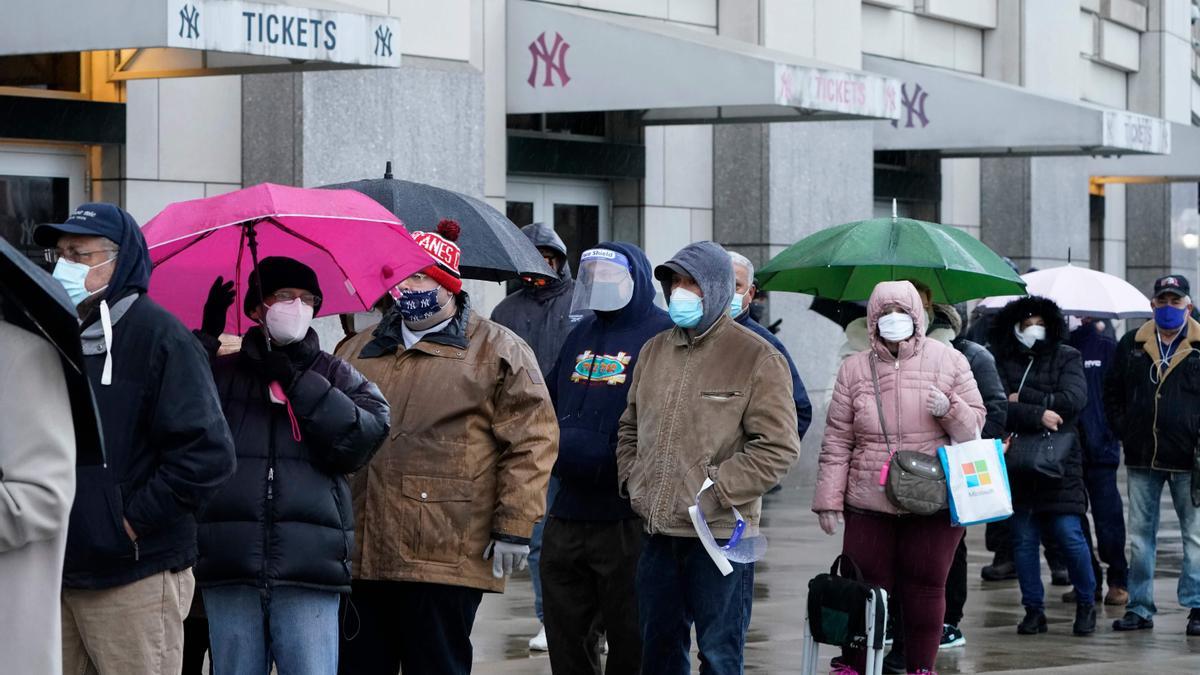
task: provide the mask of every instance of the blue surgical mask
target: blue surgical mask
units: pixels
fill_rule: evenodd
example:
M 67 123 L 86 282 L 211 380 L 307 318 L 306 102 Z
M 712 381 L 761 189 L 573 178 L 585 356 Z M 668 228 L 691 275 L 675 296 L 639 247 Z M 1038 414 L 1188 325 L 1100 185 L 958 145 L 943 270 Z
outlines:
M 59 258 L 53 271 L 52 275 L 64 288 L 73 304 L 78 305 L 93 295 L 107 288 L 107 285 L 93 291 L 87 290 L 85 283 L 88 273 L 93 269 L 111 263 L 115 258 L 109 260 L 92 267 L 63 258 Z
M 735 291 L 730 307 L 730 316 L 736 319 L 743 311 L 744 307 L 742 295 L 738 295 Z
M 427 291 L 401 290 L 400 297 L 395 301 L 402 317 L 407 323 L 416 323 L 426 320 L 438 313 L 443 308 L 438 301 L 438 287 Z
M 1154 320 L 1157 326 L 1161 329 L 1171 331 L 1176 330 L 1182 327 L 1187 317 L 1187 311 L 1186 307 L 1175 307 L 1168 305 L 1154 308 Z
M 684 288 L 676 288 L 671 295 L 668 310 L 670 317 L 675 324 L 682 328 L 692 328 L 698 325 L 703 315 L 702 297 Z

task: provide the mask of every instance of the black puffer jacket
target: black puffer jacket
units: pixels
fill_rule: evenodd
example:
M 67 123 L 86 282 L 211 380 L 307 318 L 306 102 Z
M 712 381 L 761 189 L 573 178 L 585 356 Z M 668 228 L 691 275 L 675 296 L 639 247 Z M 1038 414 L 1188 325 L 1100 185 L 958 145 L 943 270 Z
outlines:
M 238 460 L 237 471 L 199 515 L 199 557 L 195 575 L 202 586 L 245 584 L 258 586 L 291 585 L 348 593 L 350 587 L 354 526 L 349 488 L 344 475 L 365 466 L 386 437 L 389 427 L 389 406 L 377 387 L 346 362 L 320 350 L 316 333 L 311 330 L 302 342 L 282 347 L 300 374 L 286 392 L 296 418 L 302 440 L 296 442 L 286 406 L 269 402 L 266 380 L 257 367 L 265 351 L 262 333 L 255 327 L 245 337 L 241 353 L 218 358 L 214 363 L 214 378 L 235 443 Z
M 1064 343 L 1066 328 L 1062 312 L 1052 300 L 1034 296 L 1015 300 L 1004 308 L 993 320 L 989 342 L 1006 395 L 1020 391 L 1018 402 L 1008 402 L 1007 431 L 1025 435 L 1038 434 L 1045 430 L 1041 418 L 1046 410 L 1052 410 L 1064 418 L 1059 431 L 1075 431 L 1079 415 L 1087 402 L 1087 385 L 1079 352 Z M 1077 440 L 1066 467 L 1066 475 L 1061 480 L 1016 474 L 1010 476 L 1015 508 L 1031 509 L 1038 513 L 1086 514 L 1087 504 L 1082 475 L 1082 449 Z M 1042 317 L 1046 325 L 1046 340 L 1036 342 L 1031 350 L 1019 342 L 1014 333 L 1014 326 L 1024 319 L 1034 315 Z

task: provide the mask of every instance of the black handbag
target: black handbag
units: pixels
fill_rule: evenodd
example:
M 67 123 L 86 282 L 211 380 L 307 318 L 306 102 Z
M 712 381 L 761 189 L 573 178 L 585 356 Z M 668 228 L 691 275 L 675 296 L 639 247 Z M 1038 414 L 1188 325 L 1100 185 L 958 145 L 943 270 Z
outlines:
M 938 457 L 915 451 L 893 451 L 884 422 L 884 413 L 876 366 L 876 357 L 872 353 L 870 361 L 874 391 L 881 428 L 889 454 L 889 463 L 886 469 L 885 493 L 890 502 L 902 511 L 918 515 L 931 515 L 948 507 L 948 490 L 944 470 Z
M 1035 474 L 1058 480 L 1065 476 L 1067 464 L 1078 441 L 1075 431 L 1044 431 L 1025 434 L 1016 433 L 1012 434 L 1009 447 L 1005 455 L 1005 462 L 1010 473 L 1030 475 Z M 1018 397 L 1033 363 L 1032 357 L 1017 391 Z
M 819 643 L 853 649 L 883 649 L 886 630 L 877 629 L 886 622 L 886 602 L 879 588 L 865 583 L 861 571 L 848 556 L 838 555 L 828 573 L 823 573 L 810 580 L 807 604 L 809 627 L 815 641 Z M 867 620 L 878 626 L 875 632 L 875 645 L 867 645 Z M 867 602 L 872 597 L 876 598 L 874 617 L 866 617 Z

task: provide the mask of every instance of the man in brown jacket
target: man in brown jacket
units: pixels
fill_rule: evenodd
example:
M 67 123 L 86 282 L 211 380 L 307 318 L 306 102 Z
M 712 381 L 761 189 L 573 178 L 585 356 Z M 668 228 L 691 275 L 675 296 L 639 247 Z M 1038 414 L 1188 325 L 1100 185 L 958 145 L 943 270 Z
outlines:
M 416 232 L 414 236 L 439 262 L 403 281 L 394 292 L 396 304 L 373 331 L 347 340 L 336 353 L 377 384 L 392 405 L 391 435 L 367 467 L 352 477 L 355 540 L 351 605 L 344 622 L 339 671 L 355 675 L 394 675 L 402 668 L 405 675 L 470 673 L 472 656 L 470 633 L 483 592 L 503 592 L 507 575 L 525 566 L 532 527 L 544 514 L 547 482 L 557 454 L 558 425 L 537 361 L 528 347 L 509 330 L 472 313 L 458 273 L 457 227 L 442 221 L 438 233 Z
M 687 509 L 697 503 L 714 536 L 723 541 L 732 536 L 735 527 L 734 508 L 745 518 L 744 539 L 758 536 L 762 495 L 778 483 L 798 459 L 800 450 L 790 372 L 783 356 L 765 340 L 732 320 L 729 312 L 735 281 L 727 252 L 716 243 L 706 241 L 690 244 L 654 272 L 670 299 L 669 312 L 676 327 L 651 339 L 641 351 L 619 429 L 618 478 L 649 533 L 638 564 L 637 587 L 643 646 L 642 672 L 668 675 L 689 673 L 690 622 L 695 621 L 700 658 L 710 673 L 742 673 L 744 640 L 751 616 L 754 562 L 731 562 L 733 572 L 723 576 L 700 542 Z M 714 485 L 701 491 L 706 479 Z

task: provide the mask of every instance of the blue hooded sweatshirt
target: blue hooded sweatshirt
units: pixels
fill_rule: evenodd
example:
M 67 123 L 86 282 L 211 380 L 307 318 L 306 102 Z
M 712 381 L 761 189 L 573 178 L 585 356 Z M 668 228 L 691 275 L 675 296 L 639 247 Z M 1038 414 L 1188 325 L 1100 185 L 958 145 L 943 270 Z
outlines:
M 620 252 L 629 260 L 635 293 L 623 309 L 610 312 L 598 312 L 586 318 L 569 334 L 547 381 L 560 426 L 559 454 L 553 472 L 560 482 L 560 489 L 549 511 L 552 516 L 569 520 L 612 521 L 637 517 L 627 499 L 619 496 L 615 453 L 619 420 L 625 410 L 628 391 L 639 352 L 653 336 L 672 327 L 672 322 L 666 312 L 654 305 L 655 288 L 648 259 L 640 249 L 632 244 L 607 242 L 597 247 Z
M 793 396 L 797 412 L 797 427 L 799 436 L 802 441 L 812 421 L 812 407 L 805 388 L 792 358 L 780 340 L 767 329 L 753 319 L 748 309 L 740 314 L 735 320 L 739 325 L 749 329 L 766 340 L 781 353 L 787 362 L 790 371 L 793 387 Z
M 1088 400 L 1079 418 L 1079 428 L 1082 433 L 1082 442 L 1085 462 L 1099 466 L 1118 466 L 1120 461 L 1120 443 L 1108 424 L 1103 402 L 1103 381 L 1108 370 L 1115 358 L 1117 343 L 1113 338 L 1096 330 L 1096 324 L 1087 323 L 1071 332 L 1068 339 L 1068 344 L 1080 351 L 1084 366 L 1084 372 L 1088 387 Z

